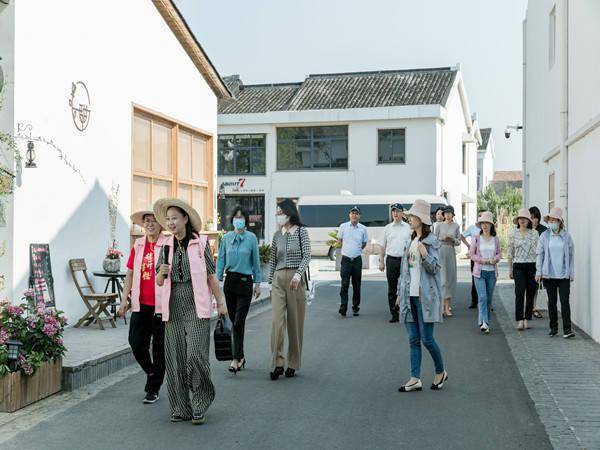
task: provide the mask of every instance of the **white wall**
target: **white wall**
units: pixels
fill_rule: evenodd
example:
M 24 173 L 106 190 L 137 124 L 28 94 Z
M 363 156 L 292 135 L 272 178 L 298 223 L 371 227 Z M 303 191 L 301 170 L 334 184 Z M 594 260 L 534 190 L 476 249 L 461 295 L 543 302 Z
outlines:
M 69 258 L 84 257 L 90 269 L 99 269 L 109 242 L 107 199 L 112 182 L 120 185 L 117 233 L 121 249 L 128 253 L 131 194 L 131 150 L 132 104 L 136 103 L 216 135 L 216 98 L 152 3 L 144 0 L 120 1 L 118 8 L 107 7 L 106 3 L 91 0 L 79 1 L 76 9 L 71 2 L 40 2 L 32 0 L 18 0 L 16 21 L 16 98 L 15 121 L 31 123 L 34 135 L 52 139 L 82 172 L 85 182 L 70 171 L 51 148 L 37 143 L 37 169 L 23 169 L 23 183 L 16 193 L 14 268 L 15 292 L 20 293 L 26 286 L 29 272 L 28 245 L 33 242 L 50 242 L 57 305 L 75 320 L 84 310 L 68 273 L 67 262 Z M 74 127 L 68 103 L 71 83 L 81 80 L 86 83 L 91 95 L 91 122 L 83 133 Z
M 462 149 L 463 141 L 468 133 L 459 93 L 456 88 L 451 93 L 448 99 L 446 109 L 446 123 L 443 127 L 442 133 L 441 162 L 442 169 L 441 180 L 441 188 L 448 193 L 448 202 L 454 207 L 456 214 L 456 220 L 460 225 L 462 221 L 461 215 L 463 199 L 463 195 L 467 196 L 476 201 L 477 194 L 477 143 L 467 143 L 467 160 L 466 175 L 462 171 Z M 476 203 L 467 203 L 467 209 L 466 220 L 467 226 L 476 220 Z
M 542 212 L 547 212 L 548 196 L 548 177 L 551 167 L 544 162 L 544 156 L 560 146 L 560 57 L 558 51 L 560 45 L 562 16 L 559 0 L 537 0 L 528 4 L 526 24 L 524 37 L 526 50 L 525 81 L 526 85 L 525 100 L 526 104 L 524 138 L 525 142 L 526 160 L 524 178 L 526 182 L 528 206 L 538 206 Z M 549 13 L 556 4 L 557 15 L 557 31 L 556 42 L 557 50 L 556 61 L 553 67 L 549 68 Z M 560 177 L 557 172 L 556 181 L 558 187 Z
M 8 5 L 0 4 L 0 62 L 4 75 L 4 87 L 0 86 L 0 131 L 7 133 L 13 133 L 14 123 L 14 1 Z M 0 299 L 11 298 L 13 271 L 12 267 L 13 241 L 12 223 L 13 209 L 13 195 L 1 198 L 0 213 L 3 217 L 0 224 Z M 3 151 L 0 155 L 0 165 L 12 171 L 14 166 L 14 158 L 10 151 Z

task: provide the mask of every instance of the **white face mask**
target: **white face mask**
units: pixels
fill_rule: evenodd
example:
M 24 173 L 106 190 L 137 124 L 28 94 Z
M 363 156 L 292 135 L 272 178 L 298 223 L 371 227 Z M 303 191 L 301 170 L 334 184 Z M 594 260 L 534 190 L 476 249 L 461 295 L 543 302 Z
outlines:
M 289 219 L 290 218 L 286 215 L 277 215 L 276 217 L 277 223 L 279 226 L 283 226 L 288 223 Z

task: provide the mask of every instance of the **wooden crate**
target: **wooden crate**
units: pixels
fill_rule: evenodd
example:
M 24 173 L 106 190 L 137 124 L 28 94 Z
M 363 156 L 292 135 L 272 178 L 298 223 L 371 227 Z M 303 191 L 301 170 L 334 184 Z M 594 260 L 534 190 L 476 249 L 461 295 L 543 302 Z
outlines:
M 62 357 L 55 360 L 43 363 L 41 367 L 31 376 L 24 375 L 20 372 L 9 373 L 0 379 L 0 412 L 13 412 L 35 402 L 51 395 L 61 390 L 62 372 Z

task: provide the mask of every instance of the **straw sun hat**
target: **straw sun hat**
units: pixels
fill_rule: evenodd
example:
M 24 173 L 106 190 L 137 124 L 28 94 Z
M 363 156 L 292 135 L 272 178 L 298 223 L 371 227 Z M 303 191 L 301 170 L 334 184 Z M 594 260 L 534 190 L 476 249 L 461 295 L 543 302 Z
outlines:
M 155 217 L 163 228 L 167 229 L 167 210 L 171 207 L 177 207 L 186 212 L 189 217 L 193 231 L 200 232 L 202 229 L 202 221 L 200 216 L 194 208 L 185 201 L 175 198 L 164 198 L 156 201 L 153 207 Z
M 513 220 L 514 225 L 518 225 L 518 219 L 520 218 L 524 218 L 532 222 L 531 218 L 531 214 L 527 208 L 520 208 L 517 215 Z
M 155 215 L 154 211 L 150 210 L 141 210 L 143 211 L 138 211 L 134 213 L 130 216 L 132 223 L 139 226 L 139 227 L 144 228 L 144 224 L 143 222 L 144 216 L 149 215 L 155 216 Z
M 427 201 L 420 199 L 416 199 L 413 204 L 409 210 L 406 214 L 409 216 L 415 216 L 419 218 L 423 224 L 431 226 L 430 205 Z
M 478 225 L 485 222 L 492 224 L 494 224 L 493 215 L 492 213 L 488 211 L 485 211 L 481 213 L 478 220 Z
M 553 218 L 558 220 L 564 223 L 563 214 L 563 213 L 562 209 L 558 207 L 554 207 L 553 209 L 552 207 L 548 215 L 544 216 L 544 220 L 547 224 L 548 223 L 550 218 Z

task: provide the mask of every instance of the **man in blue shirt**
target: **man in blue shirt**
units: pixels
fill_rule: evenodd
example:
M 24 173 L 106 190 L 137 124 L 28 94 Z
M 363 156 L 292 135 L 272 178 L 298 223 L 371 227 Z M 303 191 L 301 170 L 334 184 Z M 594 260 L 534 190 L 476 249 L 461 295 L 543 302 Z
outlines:
M 338 240 L 342 246 L 341 251 L 342 255 L 341 268 L 341 289 L 340 291 L 341 303 L 339 311 L 340 315 L 346 316 L 348 304 L 348 293 L 350 282 L 352 279 L 353 297 L 353 315 L 358 317 L 360 306 L 360 295 L 362 271 L 362 251 L 365 247 L 368 241 L 367 230 L 365 226 L 359 223 L 360 217 L 360 210 L 358 206 L 354 206 L 350 209 L 349 216 L 350 221 L 345 223 L 341 224 L 338 233 Z

